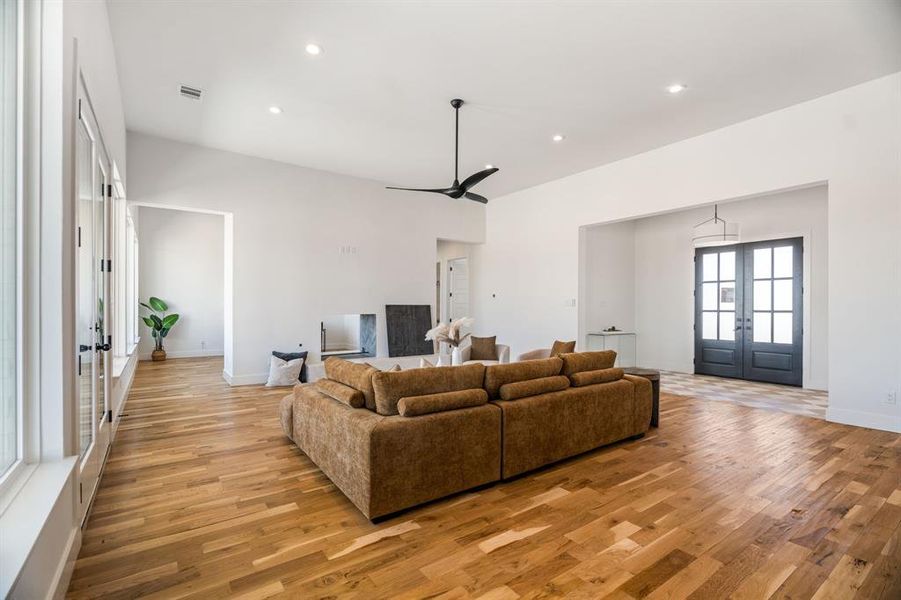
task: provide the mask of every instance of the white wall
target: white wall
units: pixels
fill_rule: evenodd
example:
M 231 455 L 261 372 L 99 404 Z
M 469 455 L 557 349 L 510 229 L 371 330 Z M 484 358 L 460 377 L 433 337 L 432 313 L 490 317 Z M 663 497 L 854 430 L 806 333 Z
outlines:
M 180 319 L 164 340 L 164 347 L 170 357 L 207 356 L 223 355 L 224 345 L 224 220 L 223 215 L 176 210 L 139 207 L 139 238 L 141 242 L 139 277 L 139 298 L 145 303 L 150 296 L 160 297 L 168 304 L 170 313 L 179 313 Z M 147 327 L 141 324 L 140 358 L 148 359 L 154 348 L 154 341 Z M 144 308 L 141 314 L 149 314 Z
M 634 221 L 636 326 L 639 364 L 675 371 L 693 372 L 694 336 L 692 327 L 694 320 L 694 249 L 690 242 L 692 227 L 712 216 L 712 208 L 707 207 L 676 212 Z M 804 387 L 826 390 L 828 383 L 828 254 L 827 189 L 823 185 L 719 205 L 719 215 L 726 220 L 741 223 L 741 240 L 747 242 L 794 237 L 804 237 L 804 328 L 803 361 Z
M 579 330 L 578 311 L 563 301 L 579 296 L 579 226 L 614 221 L 823 182 L 829 185 L 828 214 L 829 245 L 828 290 L 829 355 L 828 360 L 829 420 L 901 431 L 901 408 L 884 403 L 889 393 L 901 389 L 901 279 L 901 75 L 899 73 L 652 151 L 493 200 L 487 205 L 486 244 L 475 250 L 479 263 L 475 317 L 494 323 L 499 336 L 513 344 L 513 353 L 544 345 L 547 339 L 573 338 Z
M 435 247 L 438 237 L 480 243 L 484 237 L 484 207 L 469 201 L 386 190 L 380 183 L 179 143 L 129 131 L 129 201 L 147 204 L 228 212 L 233 219 L 233 340 L 234 344 L 233 371 L 227 375 L 233 383 L 265 382 L 270 352 L 275 349 L 291 351 L 302 342 L 315 361 L 319 347 L 319 326 L 323 317 L 337 314 L 376 313 L 379 355 L 387 355 L 385 304 L 434 304 Z M 354 249 L 341 254 L 341 246 Z
M 577 340 L 578 348 L 585 348 L 586 339 L 585 334 L 589 332 L 598 332 L 615 325 L 621 331 L 634 332 L 636 327 L 635 304 L 636 261 L 635 244 L 635 224 L 631 221 L 580 229 L 584 246 L 581 260 L 584 285 L 581 301 L 584 309 L 583 327 Z

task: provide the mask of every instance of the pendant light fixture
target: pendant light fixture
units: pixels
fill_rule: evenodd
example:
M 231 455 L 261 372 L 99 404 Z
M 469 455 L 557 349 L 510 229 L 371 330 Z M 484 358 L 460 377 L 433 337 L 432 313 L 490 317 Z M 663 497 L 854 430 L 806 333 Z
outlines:
M 718 217 L 718 207 L 714 205 L 714 217 L 694 226 L 692 239 L 694 247 L 708 247 L 734 244 L 739 242 L 740 225 L 734 222 L 729 223 L 723 219 Z

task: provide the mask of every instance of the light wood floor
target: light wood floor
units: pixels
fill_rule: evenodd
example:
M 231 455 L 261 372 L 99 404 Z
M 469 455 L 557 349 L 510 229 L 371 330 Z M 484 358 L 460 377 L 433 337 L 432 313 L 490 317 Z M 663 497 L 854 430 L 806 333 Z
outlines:
M 69 597 L 153 598 L 484 598 L 495 599 L 567 597 L 582 598 L 901 598 L 901 443 L 897 435 L 723 403 L 667 395 L 662 402 L 661 428 L 638 440 L 603 449 L 517 479 L 427 505 L 378 524 L 370 524 L 279 430 L 276 405 L 286 391 L 252 387 L 229 388 L 221 379 L 221 360 L 184 359 L 140 366 L 84 538 L 69 591 Z

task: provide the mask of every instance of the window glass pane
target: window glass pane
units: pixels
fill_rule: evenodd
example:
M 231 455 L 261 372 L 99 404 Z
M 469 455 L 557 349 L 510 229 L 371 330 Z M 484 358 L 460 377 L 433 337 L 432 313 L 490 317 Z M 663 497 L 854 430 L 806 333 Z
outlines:
M 753 270 L 755 279 L 766 278 L 771 278 L 771 266 L 772 254 L 770 248 L 761 248 L 759 249 L 755 249 L 753 255 Z
M 704 254 L 702 259 L 703 271 L 703 281 L 717 281 L 718 277 L 717 268 L 717 253 L 710 253 L 708 254 Z
M 718 283 L 704 283 L 702 286 L 702 310 L 717 310 L 717 291 Z
M 717 340 L 717 312 L 704 312 L 702 315 L 702 335 L 703 339 L 708 339 Z
M 80 228 L 81 245 L 77 250 L 77 272 L 80 280 L 78 286 L 76 334 L 79 347 L 93 348 L 96 340 L 94 313 L 96 298 L 94 292 L 93 275 L 95 266 L 93 250 L 94 232 L 93 226 L 94 188 L 92 161 L 93 145 L 83 125 L 79 124 L 76 128 L 76 174 L 78 223 Z M 79 403 L 78 407 L 80 451 L 82 455 L 87 451 L 93 439 L 92 415 L 93 389 L 93 359 L 96 353 L 89 350 L 78 354 L 81 370 L 78 380 Z
M 775 280 L 773 283 L 773 310 L 792 310 L 792 296 L 793 280 Z
M 736 253 L 732 251 L 730 252 L 726 252 L 720 253 L 720 268 L 719 281 L 728 281 L 735 280 Z
M 719 312 L 719 340 L 732 341 L 735 339 L 735 312 Z
M 735 311 L 735 282 L 731 283 L 727 283 L 719 284 L 719 306 L 720 310 L 724 310 Z
M 771 280 L 765 280 L 763 281 L 755 281 L 753 287 L 753 306 L 754 310 L 771 310 Z
M 792 332 L 792 325 L 793 317 L 792 313 L 773 313 L 773 343 L 792 343 L 793 339 Z
M 771 342 L 771 313 L 767 312 L 755 312 L 753 319 L 753 341 L 769 343 Z
M 793 263 L 793 246 L 773 248 L 773 258 L 774 262 L 773 269 L 773 277 L 792 277 Z
M 17 340 L 16 322 L 17 302 L 17 216 L 16 212 L 17 168 L 17 1 L 0 1 L 0 475 L 6 472 L 18 459 L 18 447 Z

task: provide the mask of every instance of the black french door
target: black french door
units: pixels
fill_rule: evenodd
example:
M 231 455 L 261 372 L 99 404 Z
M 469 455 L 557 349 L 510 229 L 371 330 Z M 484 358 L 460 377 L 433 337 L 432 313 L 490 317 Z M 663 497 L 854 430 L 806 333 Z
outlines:
M 798 386 L 802 385 L 802 312 L 803 250 L 802 237 L 696 249 L 695 258 L 695 373 L 714 375 Z

